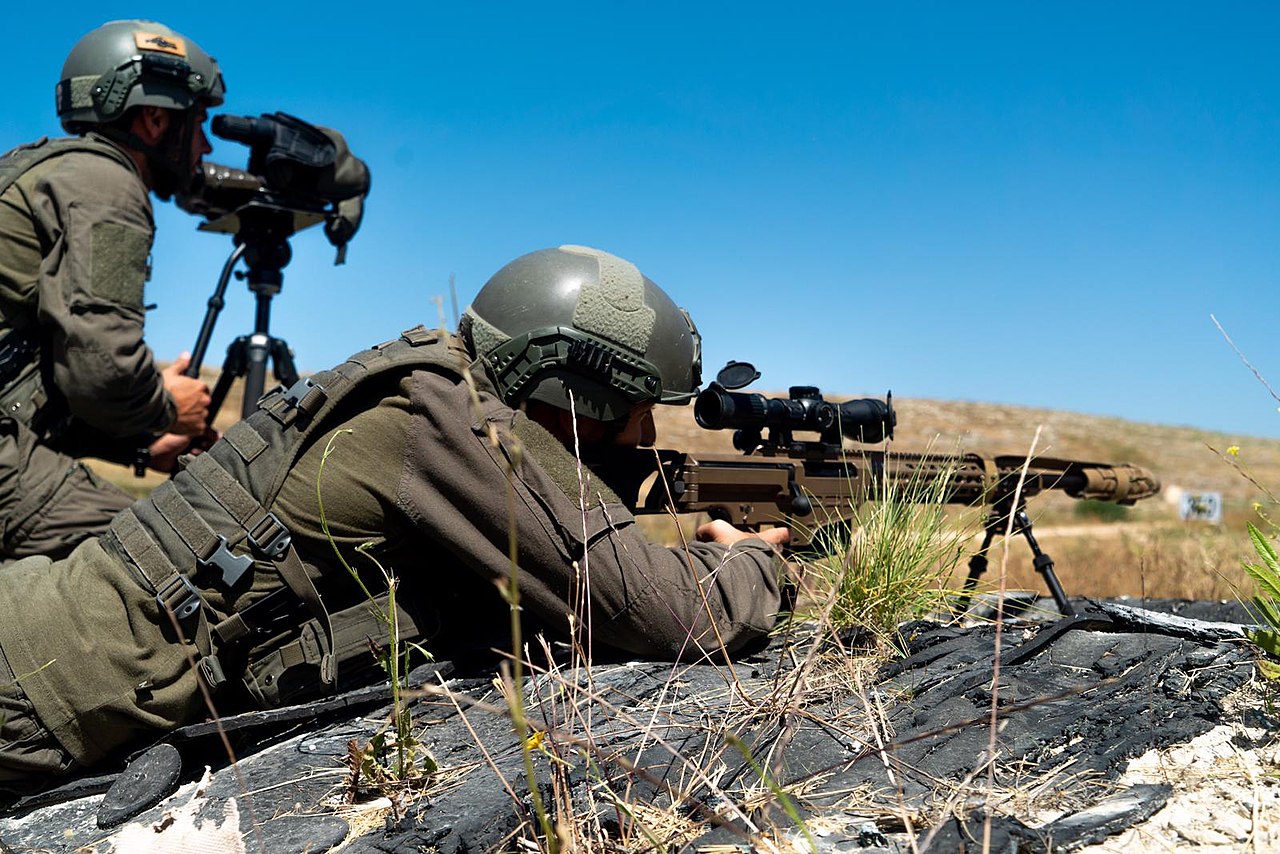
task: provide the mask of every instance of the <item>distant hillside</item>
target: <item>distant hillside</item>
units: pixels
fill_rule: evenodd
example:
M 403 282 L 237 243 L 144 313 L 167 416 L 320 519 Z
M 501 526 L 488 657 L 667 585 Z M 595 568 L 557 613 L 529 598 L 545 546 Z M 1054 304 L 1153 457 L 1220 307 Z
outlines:
M 1181 490 L 1222 492 L 1229 517 L 1250 513 L 1252 502 L 1261 499 L 1261 492 L 1223 460 L 1228 447 L 1240 446 L 1239 456 L 1227 458 L 1245 463 L 1260 483 L 1280 492 L 1280 439 L 1261 439 L 1181 427 L 1166 426 L 1045 409 L 986 403 L 894 398 L 899 423 L 892 447 L 905 451 L 931 449 L 942 454 L 959 451 L 989 454 L 1027 454 L 1038 426 L 1041 431 L 1036 451 L 1039 455 L 1134 463 L 1152 469 L 1162 481 L 1167 497 Z M 659 445 L 696 450 L 733 452 L 730 431 L 707 431 L 695 425 L 692 407 L 657 407 Z M 236 382 L 217 420 L 222 430 L 237 418 L 241 405 L 240 382 Z M 127 476 L 125 484 L 134 489 L 141 484 Z M 212 387 L 216 373 L 205 376 Z

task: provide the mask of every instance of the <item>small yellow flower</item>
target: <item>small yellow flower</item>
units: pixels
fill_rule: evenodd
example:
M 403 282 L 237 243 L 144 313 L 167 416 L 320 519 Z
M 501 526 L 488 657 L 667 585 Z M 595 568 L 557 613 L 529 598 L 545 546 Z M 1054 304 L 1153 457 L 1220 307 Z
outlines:
M 1240 452 L 1240 448 L 1236 445 L 1231 445 L 1226 450 L 1228 454 L 1234 457 L 1238 457 Z
M 526 738 L 525 745 L 527 749 L 534 750 L 540 748 L 546 736 L 546 731 L 535 730 Z

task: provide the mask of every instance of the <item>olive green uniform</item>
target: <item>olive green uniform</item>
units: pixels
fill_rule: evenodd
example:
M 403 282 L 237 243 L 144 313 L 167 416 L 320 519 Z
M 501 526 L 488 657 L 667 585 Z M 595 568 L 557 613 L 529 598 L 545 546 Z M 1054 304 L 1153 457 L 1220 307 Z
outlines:
M 38 371 L 28 371 L 0 386 L 0 415 L 13 417 L 0 424 L 0 556 L 63 555 L 84 538 L 103 532 L 111 516 L 130 502 L 123 492 L 93 476 L 73 458 L 92 454 L 122 460 L 147 439 L 145 434 L 163 432 L 175 419 L 175 406 L 143 340 L 144 292 L 154 227 L 151 199 L 135 164 L 120 148 L 95 133 L 84 138 L 43 141 L 0 158 L 0 169 L 37 161 L 18 173 L 0 197 L 0 336 L 26 337 L 38 345 Z
M 520 603 L 524 617 L 567 634 L 574 602 L 586 598 L 591 606 L 578 620 L 596 642 L 638 655 L 691 659 L 723 645 L 731 651 L 770 630 L 780 603 L 781 562 L 763 540 L 747 539 L 730 548 L 709 542 L 676 549 L 653 545 L 640 533 L 630 510 L 542 428 L 501 402 L 482 379 L 475 397 L 460 376 L 447 370 L 420 369 L 361 385 L 311 433 L 310 445 L 290 469 L 271 508 L 288 529 L 331 610 L 345 599 L 359 601 L 328 537 L 354 566 L 370 568 L 354 547 L 372 542 L 371 552 L 402 581 L 398 598 L 416 605 L 426 647 L 442 657 L 485 643 L 500 643 L 510 617 L 494 583 L 511 577 L 510 536 L 516 539 Z M 143 587 L 121 550 L 117 534 L 146 500 L 115 522 L 109 535 L 83 544 L 64 562 L 33 557 L 0 574 L 0 649 L 22 687 L 0 692 L 0 710 L 11 710 L 0 731 L 0 782 L 96 762 L 121 745 L 170 729 L 202 713 L 197 679 L 188 657 L 201 654 L 200 641 L 178 643 L 153 594 Z M 259 561 L 247 588 L 233 595 L 202 570 L 190 574 L 218 619 L 282 584 L 280 577 Z M 201 457 L 173 482 L 182 491 Z

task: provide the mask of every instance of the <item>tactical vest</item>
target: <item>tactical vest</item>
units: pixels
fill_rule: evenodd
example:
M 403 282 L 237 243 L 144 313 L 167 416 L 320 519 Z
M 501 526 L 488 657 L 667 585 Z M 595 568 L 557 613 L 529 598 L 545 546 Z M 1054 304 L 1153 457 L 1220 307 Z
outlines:
M 9 318 L 10 328 L 0 339 L 0 415 L 16 418 L 46 439 L 56 431 L 66 416 L 65 405 L 59 406 L 61 395 L 51 395 L 41 365 L 41 341 L 34 317 L 18 316 Z M 48 159 L 71 152 L 81 151 L 113 159 L 130 170 L 137 168 L 127 154 L 114 145 L 92 135 L 87 137 L 43 138 L 33 143 L 17 147 L 0 157 L 0 197 L 26 172 Z
M 159 604 L 163 630 L 167 611 L 197 651 L 200 676 L 214 690 L 235 678 L 260 705 L 269 706 L 339 689 L 338 674 L 353 664 L 372 664 L 367 638 L 384 639 L 387 629 L 371 613 L 367 602 L 332 614 L 327 611 L 282 523 L 269 509 L 309 438 L 330 427 L 328 417 L 348 396 L 371 381 L 425 367 L 459 375 L 469 360 L 458 340 L 419 326 L 386 343 L 354 355 L 342 365 L 263 396 L 256 411 L 230 428 L 211 449 L 190 459 L 180 473 L 115 518 L 103 544 L 118 555 Z M 277 572 L 284 587 L 239 611 L 223 616 L 209 607 L 203 594 L 216 589 L 233 595 L 250 587 L 255 572 Z M 419 635 L 409 614 L 399 609 L 401 640 Z

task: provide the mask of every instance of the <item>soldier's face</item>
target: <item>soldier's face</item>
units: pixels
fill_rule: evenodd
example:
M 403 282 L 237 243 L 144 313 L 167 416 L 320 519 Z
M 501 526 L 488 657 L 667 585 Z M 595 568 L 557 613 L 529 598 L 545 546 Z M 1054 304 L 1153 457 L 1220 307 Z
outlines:
M 629 447 L 650 446 L 656 442 L 656 428 L 653 417 L 653 403 L 640 404 L 633 408 L 626 419 L 606 422 L 580 415 L 575 422 L 570 412 L 536 401 L 529 401 L 526 406 L 529 417 L 550 431 L 572 451 L 577 442 L 587 445 L 609 445 Z
M 626 447 L 651 446 L 656 442 L 656 427 L 653 416 L 654 403 L 646 403 L 635 406 L 631 411 L 628 419 L 622 427 L 613 436 L 613 444 Z
M 194 125 L 191 137 L 190 163 L 192 164 L 193 172 L 200 166 L 203 156 L 211 153 L 212 149 L 205 131 L 205 126 L 208 119 L 207 107 L 199 106 L 194 109 Z

